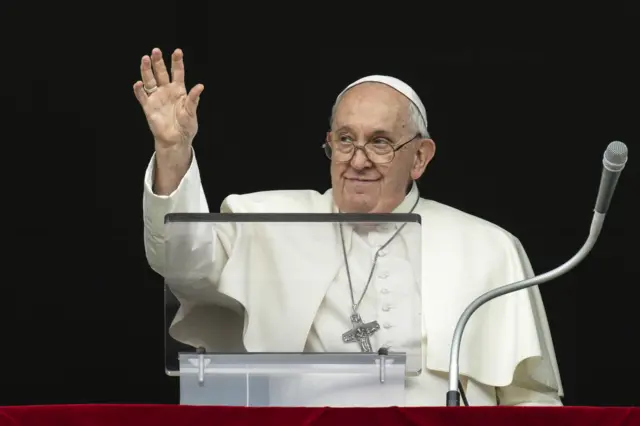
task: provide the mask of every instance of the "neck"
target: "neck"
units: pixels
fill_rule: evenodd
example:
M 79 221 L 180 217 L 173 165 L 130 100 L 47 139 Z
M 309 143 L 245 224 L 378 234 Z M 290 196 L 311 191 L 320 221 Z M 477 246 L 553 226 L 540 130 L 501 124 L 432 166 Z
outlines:
M 392 212 L 395 213 L 409 213 L 413 208 L 417 202 L 420 197 L 419 191 L 415 182 L 414 181 L 410 181 L 409 185 L 408 185 L 405 198 L 401 202 Z

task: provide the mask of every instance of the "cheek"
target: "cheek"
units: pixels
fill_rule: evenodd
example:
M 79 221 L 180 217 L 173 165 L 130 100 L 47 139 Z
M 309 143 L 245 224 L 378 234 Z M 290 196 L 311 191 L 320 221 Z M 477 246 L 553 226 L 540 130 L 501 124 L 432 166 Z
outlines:
M 391 165 L 379 166 L 378 170 L 383 177 L 386 184 L 391 184 L 397 180 L 403 174 L 403 170 L 399 163 Z
M 384 179 L 385 186 L 390 189 L 394 190 L 398 187 L 403 187 L 406 183 L 407 179 L 409 179 L 411 174 L 412 164 L 406 162 L 400 163 L 399 163 L 384 167 L 385 168 L 380 167 L 379 170 L 382 175 L 383 175 Z
M 339 163 L 341 164 L 334 163 L 332 162 L 330 167 L 332 178 L 335 179 L 340 178 L 340 177 L 344 172 L 345 171 L 347 166 L 345 164 Z
M 390 164 L 386 164 L 384 165 L 378 165 L 376 168 L 379 173 L 385 178 L 391 177 L 393 174 L 393 169 Z

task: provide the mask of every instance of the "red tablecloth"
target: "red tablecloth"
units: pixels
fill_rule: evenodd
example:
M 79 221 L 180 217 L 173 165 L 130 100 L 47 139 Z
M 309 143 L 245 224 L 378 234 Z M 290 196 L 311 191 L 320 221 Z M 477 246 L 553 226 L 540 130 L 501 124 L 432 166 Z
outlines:
M 28 406 L 0 407 L 0 426 L 215 426 L 239 425 L 281 426 L 296 425 L 331 426 L 343 425 L 426 426 L 529 426 L 640 426 L 640 408 L 524 407 L 392 408 L 347 409 L 327 408 L 252 408 L 206 407 L 161 405 L 54 405 L 50 406 Z

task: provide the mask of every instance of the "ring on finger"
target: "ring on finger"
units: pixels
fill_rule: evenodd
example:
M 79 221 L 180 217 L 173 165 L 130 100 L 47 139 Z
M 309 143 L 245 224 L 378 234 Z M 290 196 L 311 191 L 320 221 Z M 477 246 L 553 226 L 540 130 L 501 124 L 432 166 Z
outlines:
M 149 95 L 153 93 L 158 90 L 158 89 L 157 85 L 151 88 L 147 88 L 146 85 L 143 85 L 143 88 L 145 92 Z

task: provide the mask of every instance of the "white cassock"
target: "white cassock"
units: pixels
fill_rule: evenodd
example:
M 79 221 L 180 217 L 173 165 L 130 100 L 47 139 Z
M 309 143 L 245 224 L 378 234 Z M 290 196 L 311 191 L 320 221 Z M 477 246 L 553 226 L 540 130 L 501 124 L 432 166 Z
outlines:
M 279 237 L 253 232 L 251 238 L 229 226 L 191 236 L 187 249 L 189 266 L 203 271 L 202 280 L 173 285 L 171 289 L 181 304 L 170 330 L 172 337 L 181 342 L 213 352 L 324 352 L 359 351 L 358 345 L 342 343 L 341 335 L 352 327 L 349 319 L 351 303 L 339 233 L 319 235 L 314 228 Z M 401 233 L 385 250 L 385 256 L 379 257 L 373 280 L 360 308 L 364 322 L 378 320 L 383 327 L 372 339 L 374 349 L 386 345 L 397 351 L 422 345 L 422 374 L 406 379 L 406 406 L 443 406 L 448 388 L 449 353 L 453 331 L 460 315 L 472 300 L 491 289 L 533 276 L 531 265 L 518 239 L 498 226 L 442 204 L 421 198 L 414 211 L 422 216 L 421 256 L 410 253 L 411 233 Z M 498 298 L 479 309 L 468 323 L 461 348 L 460 371 L 470 405 L 561 405 L 562 387 L 551 337 L 539 289 L 535 287 Z M 194 154 L 191 166 L 176 191 L 169 196 L 157 196 L 152 191 L 154 157 L 146 172 L 143 200 L 145 249 L 149 264 L 158 273 L 165 276 L 164 218 L 167 213 L 209 212 Z M 330 190 L 323 193 L 304 191 L 273 191 L 227 196 L 221 207 L 221 213 L 337 213 Z M 372 255 L 393 233 L 394 229 L 358 229 L 345 227 L 345 242 L 356 298 L 361 294 L 372 264 Z M 309 256 L 309 243 L 329 240 L 333 250 L 323 250 L 323 257 Z M 395 212 L 408 213 L 419 196 L 416 185 Z M 421 331 L 413 333 L 405 313 L 417 309 L 421 312 Z M 421 286 L 412 285 L 415 271 L 421 271 Z M 290 273 L 293 268 L 304 273 L 304 280 L 299 273 Z

